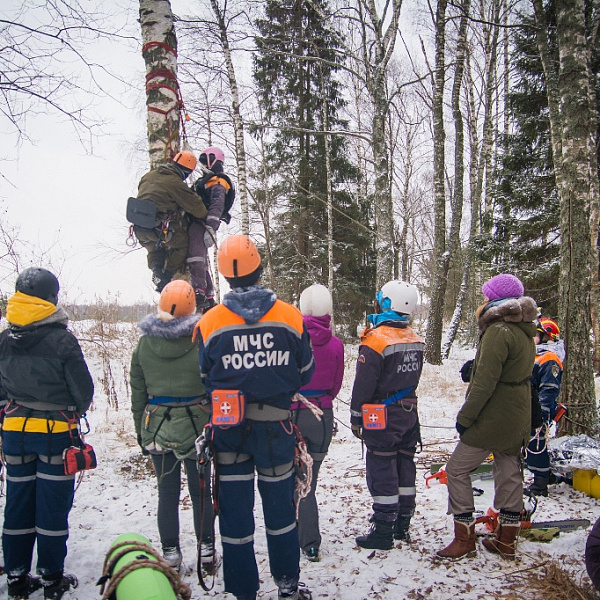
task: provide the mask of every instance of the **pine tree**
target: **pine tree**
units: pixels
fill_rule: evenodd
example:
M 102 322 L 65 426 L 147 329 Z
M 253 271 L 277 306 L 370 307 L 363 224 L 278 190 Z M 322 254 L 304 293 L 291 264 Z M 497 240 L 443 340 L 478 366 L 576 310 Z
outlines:
M 327 229 L 327 173 L 326 168 L 323 108 L 325 105 L 328 130 L 341 130 L 348 124 L 338 115 L 345 104 L 337 77 L 342 62 L 340 34 L 333 28 L 326 1 L 280 1 L 268 0 L 265 5 L 265 17 L 256 22 L 260 35 L 256 39 L 258 51 L 254 59 L 254 77 L 266 121 L 274 130 L 268 150 L 269 167 L 276 179 L 271 195 L 279 198 L 279 208 L 273 218 L 272 243 L 273 268 L 277 291 L 290 300 L 297 299 L 305 286 L 316 281 L 326 283 L 328 278 Z M 334 294 L 336 311 L 340 321 L 356 320 L 363 311 L 363 299 L 372 295 L 374 278 L 370 275 L 372 259 L 369 236 L 353 220 L 362 221 L 358 203 L 347 187 L 358 178 L 357 169 L 348 161 L 345 141 L 340 135 L 331 135 L 329 140 L 330 175 L 333 185 L 333 219 L 335 278 Z
M 479 255 L 497 271 L 515 272 L 524 282 L 528 293 L 532 295 L 547 315 L 556 317 L 558 309 L 558 286 L 560 243 L 560 215 L 550 138 L 547 95 L 542 66 L 537 48 L 533 17 L 521 14 L 520 28 L 515 29 L 511 63 L 514 67 L 512 88 L 506 103 L 513 131 L 503 140 L 504 154 L 500 157 L 501 166 L 493 195 L 495 204 L 493 229 L 490 237 L 481 237 L 478 241 Z M 553 43 L 553 54 L 558 51 Z

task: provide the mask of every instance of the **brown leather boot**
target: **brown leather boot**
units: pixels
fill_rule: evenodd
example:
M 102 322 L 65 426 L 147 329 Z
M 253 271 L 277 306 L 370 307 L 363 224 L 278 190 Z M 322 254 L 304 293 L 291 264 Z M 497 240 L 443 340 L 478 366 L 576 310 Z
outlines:
M 454 540 L 445 548 L 437 552 L 438 557 L 447 558 L 453 560 L 457 560 L 466 557 L 472 557 L 476 555 L 475 519 L 469 523 L 454 519 Z
M 496 532 L 496 538 L 487 538 L 483 540 L 484 547 L 491 552 L 500 554 L 505 558 L 514 559 L 516 554 L 516 539 L 520 529 L 520 523 L 508 524 L 504 523 L 500 523 Z

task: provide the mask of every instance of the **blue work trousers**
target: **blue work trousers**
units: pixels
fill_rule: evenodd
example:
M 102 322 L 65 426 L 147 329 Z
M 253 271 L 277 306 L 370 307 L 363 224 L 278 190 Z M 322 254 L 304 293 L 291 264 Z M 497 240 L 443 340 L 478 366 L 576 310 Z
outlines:
M 388 422 L 386 430 L 363 430 L 363 438 L 367 447 L 366 462 L 366 474 L 367 484 L 373 500 L 373 516 L 374 520 L 393 522 L 398 515 L 413 515 L 416 502 L 416 468 L 414 460 L 417 445 L 420 441 L 420 426 L 416 406 L 406 410 L 402 405 L 394 404 L 387 407 Z
M 540 429 L 538 436 L 534 429 L 531 433 L 532 438 L 528 445 L 526 458 L 527 468 L 535 475 L 548 478 L 550 473 L 550 462 L 547 444 L 547 424 Z
M 63 570 L 67 550 L 68 528 L 68 516 L 73 504 L 75 475 L 65 475 L 62 459 L 63 450 L 73 444 L 68 433 L 40 433 L 4 431 L 3 436 L 3 449 L 6 459 L 6 499 L 2 540 L 6 572 L 10 578 L 28 574 L 31 568 L 34 545 L 37 541 L 37 572 L 43 576 L 59 573 Z
M 237 597 L 253 597 L 259 589 L 259 576 L 254 551 L 254 481 L 256 468 L 259 493 L 261 494 L 271 573 L 280 590 L 296 590 L 299 578 L 299 561 L 300 553 L 294 501 L 295 472 L 293 467 L 295 439 L 291 422 L 260 422 L 247 420 L 242 425 L 225 429 L 214 427 L 214 443 L 217 454 L 219 489 L 219 521 L 222 546 L 225 590 Z

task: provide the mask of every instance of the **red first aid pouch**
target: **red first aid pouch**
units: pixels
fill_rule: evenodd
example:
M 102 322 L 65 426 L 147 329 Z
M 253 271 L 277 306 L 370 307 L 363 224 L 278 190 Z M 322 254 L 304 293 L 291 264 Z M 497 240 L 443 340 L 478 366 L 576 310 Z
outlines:
M 239 390 L 227 390 L 217 389 L 212 392 L 212 410 L 211 423 L 216 426 L 233 426 L 238 425 L 243 422 L 245 411 L 245 400 L 243 392 Z
M 65 474 L 72 475 L 80 471 L 93 469 L 97 467 L 97 461 L 94 449 L 91 445 L 84 443 L 82 447 L 72 446 L 63 450 L 63 459 Z
M 387 406 L 384 404 L 364 404 L 362 408 L 363 429 L 368 430 L 385 430 L 387 426 Z

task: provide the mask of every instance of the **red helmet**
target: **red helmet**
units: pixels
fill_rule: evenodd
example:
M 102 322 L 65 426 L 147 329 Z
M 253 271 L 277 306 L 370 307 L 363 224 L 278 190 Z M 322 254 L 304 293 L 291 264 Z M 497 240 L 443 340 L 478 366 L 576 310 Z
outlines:
M 210 170 L 218 160 L 223 164 L 225 158 L 224 153 L 220 148 L 216 147 L 209 147 L 201 152 L 199 159 L 201 164 L 205 165 Z
M 559 327 L 555 321 L 551 319 L 547 318 L 539 318 L 537 325 L 537 330 L 541 333 L 546 334 L 553 341 L 558 340 L 560 333 Z

